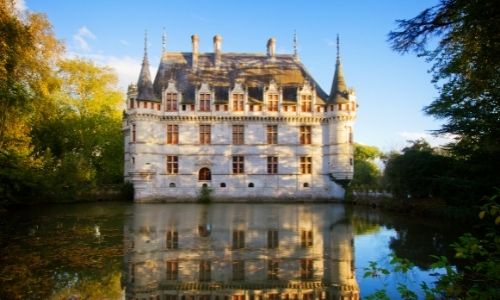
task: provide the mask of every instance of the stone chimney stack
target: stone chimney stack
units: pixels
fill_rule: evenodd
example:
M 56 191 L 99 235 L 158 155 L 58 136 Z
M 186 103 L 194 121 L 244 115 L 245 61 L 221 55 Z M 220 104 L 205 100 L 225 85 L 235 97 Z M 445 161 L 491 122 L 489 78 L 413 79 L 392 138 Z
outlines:
M 213 39 L 214 47 L 214 63 L 216 67 L 220 66 L 221 60 L 221 52 L 222 42 L 222 38 L 219 34 L 215 35 Z
M 197 34 L 195 34 L 191 36 L 192 44 L 192 67 L 193 69 L 197 69 L 198 65 L 199 45 L 199 38 Z
M 275 57 L 276 45 L 276 39 L 274 38 L 270 38 L 267 43 L 267 56 L 271 58 L 273 58 Z

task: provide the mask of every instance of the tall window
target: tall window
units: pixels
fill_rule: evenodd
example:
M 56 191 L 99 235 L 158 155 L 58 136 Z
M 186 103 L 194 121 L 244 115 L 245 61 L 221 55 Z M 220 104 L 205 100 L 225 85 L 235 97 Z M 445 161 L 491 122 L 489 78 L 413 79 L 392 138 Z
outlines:
M 243 111 L 244 109 L 244 94 L 241 94 L 237 93 L 239 94 L 234 94 L 232 95 L 233 99 L 233 110 L 236 111 Z
M 165 110 L 168 111 L 177 111 L 177 93 L 167 93 L 166 98 L 166 105 Z
M 210 106 L 211 94 L 207 93 L 200 93 L 200 111 L 209 111 L 211 110 Z
M 232 262 L 233 270 L 233 280 L 237 281 L 246 279 L 245 278 L 245 261 L 243 260 L 236 260 Z
M 168 126 L 167 124 L 167 144 L 178 144 L 178 125 L 169 124 Z
M 279 264 L 277 260 L 268 260 L 267 277 L 268 280 L 277 280 L 278 278 Z
M 166 278 L 168 280 L 178 280 L 178 261 L 167 261 L 166 263 L 166 267 L 167 271 Z
M 311 144 L 311 130 L 312 132 L 311 126 L 300 126 L 300 144 Z
M 178 156 L 167 156 L 167 174 L 178 174 Z
M 278 111 L 278 94 L 268 94 L 268 111 Z
M 166 248 L 169 249 L 178 249 L 178 232 L 174 230 L 168 230 L 166 233 Z
M 353 142 L 353 136 L 352 127 L 348 127 L 348 141 L 351 145 Z
M 200 144 L 210 144 L 211 142 L 211 125 L 200 125 L 199 128 L 199 134 Z
M 199 281 L 210 281 L 211 279 L 211 262 L 207 260 L 201 260 L 199 264 Z
M 278 157 L 274 156 L 268 156 L 267 159 L 267 173 L 270 174 L 277 174 L 278 172 Z
M 232 248 L 235 249 L 239 249 L 244 248 L 245 244 L 245 231 L 241 230 L 233 230 L 233 241 Z
M 269 249 L 273 249 L 278 248 L 279 238 L 278 234 L 278 230 L 268 230 L 268 241 L 267 246 Z
M 267 143 L 270 144 L 277 144 L 278 142 L 278 126 L 276 125 L 267 125 Z
M 243 174 L 244 172 L 244 156 L 233 156 L 233 174 Z
M 301 271 L 300 269 L 301 276 L 301 280 L 308 280 L 313 279 L 313 260 L 311 259 L 302 259 L 301 258 L 300 263 Z
M 244 144 L 244 125 L 233 125 L 232 128 L 232 132 L 233 144 L 239 145 Z
M 130 101 L 130 109 L 133 109 L 134 107 L 134 99 L 132 98 L 128 101 Z
M 313 232 L 310 230 L 302 230 L 301 233 L 301 244 L 302 248 L 304 248 L 311 247 L 313 244 Z
M 312 96 L 310 95 L 302 95 L 301 98 L 301 104 L 300 102 L 301 107 L 301 111 L 304 112 L 311 112 L 312 110 Z
M 303 174 L 312 174 L 312 157 L 306 157 L 302 156 L 304 157 L 300 157 L 300 173 Z
M 136 126 L 134 123 L 132 126 L 131 138 L 131 142 L 134 142 L 132 143 L 136 142 Z

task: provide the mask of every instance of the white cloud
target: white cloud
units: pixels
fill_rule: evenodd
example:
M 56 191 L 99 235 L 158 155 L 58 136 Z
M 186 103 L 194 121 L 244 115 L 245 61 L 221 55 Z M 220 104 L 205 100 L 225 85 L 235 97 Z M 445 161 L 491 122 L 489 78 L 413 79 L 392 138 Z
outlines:
M 88 40 L 95 40 L 96 36 L 85 26 L 82 26 L 84 27 L 79 28 L 77 33 L 73 35 L 73 40 L 75 45 L 78 50 L 89 51 L 91 50 Z
M 20 13 L 26 12 L 27 8 L 26 4 L 24 0 L 14 0 L 14 8 Z
M 78 34 L 79 36 L 95 40 L 96 38 L 96 37 L 85 25 L 78 30 Z
M 406 139 L 407 140 L 414 140 L 423 139 L 427 141 L 432 147 L 436 147 L 445 145 L 454 141 L 455 141 L 455 136 L 450 134 L 443 134 L 436 136 L 426 132 L 399 132 L 398 135 Z

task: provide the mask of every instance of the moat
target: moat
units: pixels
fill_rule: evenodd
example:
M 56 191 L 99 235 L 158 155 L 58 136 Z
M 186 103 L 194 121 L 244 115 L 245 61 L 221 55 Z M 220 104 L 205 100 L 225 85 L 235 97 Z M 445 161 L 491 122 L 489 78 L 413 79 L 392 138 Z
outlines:
M 387 289 L 390 296 L 397 297 L 397 284 L 402 283 L 418 291 L 421 282 L 433 283 L 440 270 L 430 270 L 431 255 L 449 255 L 449 246 L 459 234 L 450 222 L 385 213 L 371 209 L 332 204 L 161 204 L 93 203 L 89 204 L 51 205 L 25 210 L 10 211 L 1 218 L 1 249 L 0 298 L 45 299 L 64 299 L 78 295 L 92 299 L 157 299 L 180 300 L 268 300 L 359 299 L 380 289 Z M 390 269 L 391 255 L 407 259 L 415 265 L 407 274 L 394 273 L 374 278 L 363 278 L 366 269 L 373 260 L 378 266 Z

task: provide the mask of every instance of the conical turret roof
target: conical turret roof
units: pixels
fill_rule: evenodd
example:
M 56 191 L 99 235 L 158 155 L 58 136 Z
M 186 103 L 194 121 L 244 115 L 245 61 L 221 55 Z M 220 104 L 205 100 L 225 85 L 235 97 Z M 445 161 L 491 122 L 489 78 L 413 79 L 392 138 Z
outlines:
M 348 102 L 348 89 L 345 82 L 342 66 L 340 59 L 339 42 L 339 38 L 337 35 L 337 53 L 336 66 L 332 84 L 330 95 L 328 99 L 328 103 L 344 103 Z
M 152 80 L 151 82 L 151 77 L 149 69 L 149 63 L 147 53 L 147 34 L 145 37 L 144 56 L 140 73 L 137 84 L 137 100 L 156 101 L 157 100 L 154 94 Z

